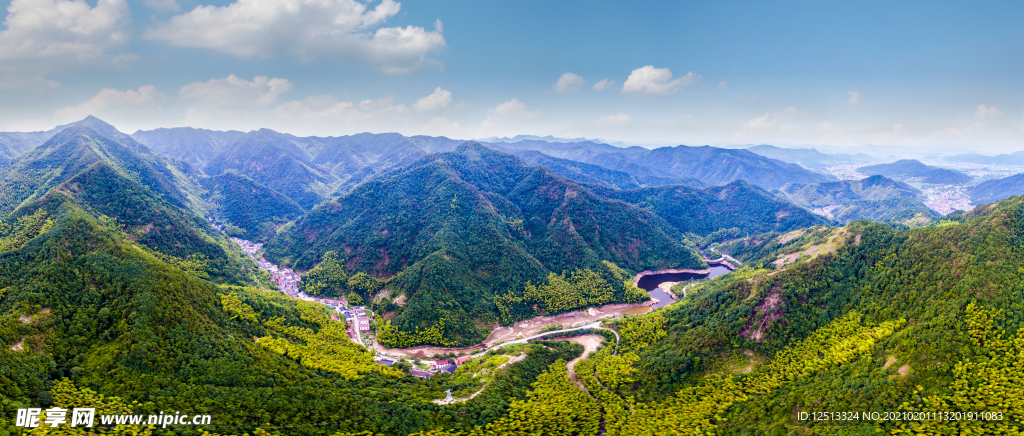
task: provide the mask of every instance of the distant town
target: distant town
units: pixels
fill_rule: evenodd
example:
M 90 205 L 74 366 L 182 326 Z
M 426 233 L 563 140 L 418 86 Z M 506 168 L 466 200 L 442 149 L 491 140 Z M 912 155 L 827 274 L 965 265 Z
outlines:
M 961 210 L 970 211 L 975 207 L 970 203 L 970 198 L 965 187 L 958 185 L 937 185 L 930 187 L 922 187 L 921 190 L 927 198 L 922 204 L 943 215 L 946 215 L 956 210 Z

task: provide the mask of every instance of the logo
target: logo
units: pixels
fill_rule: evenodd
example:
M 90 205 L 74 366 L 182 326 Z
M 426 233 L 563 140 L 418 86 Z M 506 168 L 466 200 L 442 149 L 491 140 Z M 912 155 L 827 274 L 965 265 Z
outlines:
M 46 410 L 39 408 L 18 409 L 15 426 L 20 427 L 35 428 L 41 425 L 40 418 L 43 417 L 42 422 L 44 426 L 54 427 L 68 423 L 67 410 L 59 407 L 54 407 Z M 71 410 L 71 419 L 70 426 L 75 427 L 79 426 L 94 427 L 95 412 L 95 408 L 75 408 Z

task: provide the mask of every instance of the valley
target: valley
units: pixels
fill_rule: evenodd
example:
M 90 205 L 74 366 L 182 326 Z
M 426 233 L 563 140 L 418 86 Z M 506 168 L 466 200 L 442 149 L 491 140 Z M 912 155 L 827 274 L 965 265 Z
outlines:
M 209 408 L 224 435 L 252 431 L 253 414 L 267 417 L 269 434 L 462 436 L 500 434 L 689 434 L 701 429 L 734 435 L 764 425 L 779 432 L 902 431 L 895 423 L 847 423 L 847 427 L 798 420 L 792 411 L 919 409 L 938 403 L 962 411 L 978 397 L 999 397 L 991 406 L 1016 426 L 1024 376 L 1019 370 L 1020 293 L 1024 210 L 1017 176 L 978 175 L 915 161 L 873 162 L 861 156 L 803 152 L 792 155 L 830 169 L 839 161 L 856 171 L 869 166 L 885 174 L 838 180 L 748 151 L 683 146 L 646 150 L 591 143 L 485 143 L 393 134 L 304 139 L 271 131 L 235 132 L 171 130 L 128 136 L 97 119 L 88 119 L 48 135 L 8 136 L 16 147 L 29 147 L 0 167 L 0 316 L 4 317 L 0 387 L 7 409 L 71 405 L 92 394 L 123 398 L 139 410 Z M 759 168 L 747 177 L 731 177 L 709 163 L 718 158 L 737 168 Z M 971 431 L 993 430 L 996 423 L 973 422 Z M 786 149 L 761 147 L 759 151 L 789 158 Z

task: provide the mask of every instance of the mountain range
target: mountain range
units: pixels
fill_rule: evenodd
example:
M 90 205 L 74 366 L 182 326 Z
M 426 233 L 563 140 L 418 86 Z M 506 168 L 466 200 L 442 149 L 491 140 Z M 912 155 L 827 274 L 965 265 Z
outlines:
M 268 259 L 301 269 L 311 268 L 330 250 L 345 256 L 348 272 L 363 272 L 395 284 L 392 297 L 405 296 L 405 306 L 396 310 L 394 325 L 408 332 L 428 328 L 444 319 L 460 343 L 479 341 L 487 334 L 474 326 L 477 321 L 497 319 L 493 299 L 504 292 L 542 281 L 552 273 L 585 269 L 604 271 L 606 260 L 628 271 L 673 268 L 701 268 L 705 266 L 694 246 L 683 243 L 686 232 L 703 236 L 719 230 L 735 228 L 745 231 L 786 230 L 823 222 L 813 214 L 773 198 L 768 192 L 741 183 L 703 190 L 681 186 L 664 187 L 669 191 L 622 191 L 600 186 L 591 188 L 560 176 L 541 166 L 530 166 L 516 156 L 492 150 L 479 143 L 465 143 L 454 151 L 428 155 L 398 174 L 359 185 L 348 194 L 321 205 L 278 233 L 265 247 Z M 527 306 L 513 308 L 512 314 L 530 314 Z M 760 212 L 772 218 L 772 224 L 762 223 Z
M 918 182 L 932 184 L 947 184 L 962 185 L 970 182 L 973 177 L 958 171 L 926 165 L 914 159 L 904 159 L 892 163 L 872 165 L 858 168 L 859 173 L 870 175 L 881 175 L 893 179 L 906 182 Z
M 998 179 L 988 180 L 972 187 L 969 191 L 972 204 L 976 205 L 988 203 L 1013 196 L 1024 195 L 1024 173 Z
M 860 180 L 849 180 L 805 185 L 795 184 L 786 186 L 779 190 L 783 197 L 802 207 L 821 210 L 824 214 L 844 224 L 859 219 L 865 219 L 877 222 L 927 224 L 939 218 L 938 214 L 924 205 L 925 197 L 920 191 L 907 184 L 877 175 Z
M 840 153 L 826 154 L 812 148 L 806 149 L 784 148 L 764 144 L 746 148 L 752 152 L 770 158 L 799 165 L 806 168 L 818 170 L 824 170 L 830 167 L 845 164 L 867 163 L 878 159 L 862 153 Z
M 298 202 L 257 180 L 268 165 L 295 166 L 342 187 L 342 175 L 317 164 L 313 144 L 260 131 L 245 134 L 262 155 L 227 145 L 207 160 L 192 163 L 161 155 L 95 118 L 68 126 L 0 166 L 0 406 L 0 431 L 16 434 L 18 409 L 97 406 L 97 414 L 190 411 L 213 415 L 217 434 L 389 435 L 442 436 L 558 434 L 653 435 L 710 433 L 981 434 L 1014 433 L 1024 426 L 1024 303 L 1024 198 L 1005 198 L 915 229 L 858 220 L 840 227 L 742 178 L 713 186 L 644 186 L 620 189 L 633 174 L 615 169 L 578 182 L 486 143 L 460 143 L 450 147 L 435 138 L 408 138 L 423 153 L 402 164 L 372 167 L 365 180 L 304 210 Z M 374 353 L 356 344 L 322 304 L 291 299 L 275 291 L 223 232 L 209 222 L 229 219 L 238 230 L 267 237 L 266 255 L 281 263 L 312 268 L 304 280 L 324 291 L 359 293 L 380 316 L 374 322 L 377 338 L 395 337 L 399 345 L 466 345 L 499 324 L 641 297 L 630 278 L 642 268 L 705 267 L 696 244 L 727 235 L 742 268 L 714 279 L 672 286 L 681 301 L 648 313 L 601 319 L 600 329 L 555 333 L 586 336 L 512 344 L 474 359 L 463 353 L 456 373 L 417 379 L 409 362 L 376 363 Z M 822 181 L 779 188 L 808 202 L 919 200 L 918 193 L 904 183 L 878 176 L 857 182 Z M 801 419 L 846 412 L 973 415 L 981 406 L 991 419 L 944 420 Z M 200 434 L 204 429 L 178 426 L 169 430 L 133 427 L 97 428 L 100 433 Z M 979 195 L 1016 189 L 1019 175 L 994 182 Z M 588 176 L 587 167 L 565 164 L 560 171 Z M 437 348 L 433 357 L 440 361 L 460 352 Z M 445 405 L 446 392 L 466 399 Z M 676 146 L 663 153 L 701 153 Z
M 237 251 L 209 221 L 220 224 L 226 234 L 266 243 L 266 258 L 304 271 L 316 267 L 331 251 L 342 257 L 346 276 L 361 274 L 389 283 L 390 300 L 403 299 L 404 305 L 394 305 L 388 319 L 401 332 L 413 332 L 446 322 L 445 341 L 468 344 L 480 341 L 500 315 L 494 303 L 498 296 L 549 280 L 550 274 L 595 271 L 610 283 L 617 301 L 632 298 L 618 275 L 650 269 L 705 267 L 695 246 L 716 232 L 786 231 L 826 221 L 738 178 L 721 186 L 706 186 L 700 179 L 644 174 L 636 163 L 660 154 L 662 162 L 711 180 L 729 180 L 732 176 L 694 166 L 685 156 L 711 161 L 720 158 L 761 170 L 761 181 L 800 173 L 785 170 L 791 166 L 740 150 L 684 147 L 649 150 L 634 147 L 624 151 L 602 144 L 556 144 L 555 152 L 588 154 L 599 159 L 618 159 L 631 173 L 540 153 L 541 144 L 523 140 L 498 151 L 494 144 L 462 143 L 444 138 L 365 134 L 330 138 L 300 138 L 264 129 L 246 133 L 173 128 L 126 135 L 92 116 L 57 133 L 42 144 L 19 156 L 0 170 L 0 188 L 10 193 L 0 207 L 7 214 L 57 192 L 69 193 L 87 212 L 116 219 L 133 238 L 159 253 L 183 260 L 200 253 L 216 279 L 230 283 L 251 283 L 259 277 L 225 273 L 245 270 Z M 524 303 L 509 305 L 511 319 L 527 317 L 539 310 Z M 345 285 L 337 289 L 359 292 L 365 299 L 379 299 L 371 290 Z M 158 154 L 135 138 L 147 139 L 172 157 Z M 189 140 L 205 141 L 207 146 L 184 146 Z
M 1009 154 L 1002 154 L 994 156 L 990 156 L 977 154 L 961 154 L 945 157 L 944 160 L 952 162 L 959 162 L 972 163 L 986 165 L 1024 165 L 1024 151 L 1019 151 Z

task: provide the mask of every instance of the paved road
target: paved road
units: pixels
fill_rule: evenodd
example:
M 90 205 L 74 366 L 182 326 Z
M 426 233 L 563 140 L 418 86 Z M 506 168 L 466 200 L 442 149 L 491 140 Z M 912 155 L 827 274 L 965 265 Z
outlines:
M 477 354 L 471 356 L 474 358 L 482 356 L 490 351 L 499 349 L 509 345 L 526 343 L 527 341 L 550 335 L 561 333 L 577 331 L 587 329 L 592 329 L 607 330 L 615 334 L 617 343 L 618 343 L 620 338 L 618 333 L 614 330 L 600 327 L 601 323 L 600 321 L 593 323 L 578 327 L 545 332 L 535 335 L 495 345 L 488 349 L 480 350 L 482 351 Z
M 360 331 L 358 327 L 358 320 L 352 323 L 352 327 L 356 334 L 357 342 L 360 345 L 366 347 L 362 340 Z M 340 308 L 335 308 L 335 309 L 343 323 L 348 324 L 347 318 L 342 314 Z
M 600 327 L 602 322 L 598 321 L 583 326 L 546 332 L 524 338 L 517 339 L 512 341 L 497 344 L 489 348 L 485 348 L 478 353 L 470 356 L 476 358 L 482 356 L 491 351 L 515 344 L 522 344 L 531 340 L 560 333 L 578 331 L 586 329 L 607 330 L 612 332 L 616 337 L 617 345 L 621 338 L 616 331 L 611 329 Z M 401 357 L 389 356 L 377 350 L 377 355 L 396 360 L 401 360 Z

